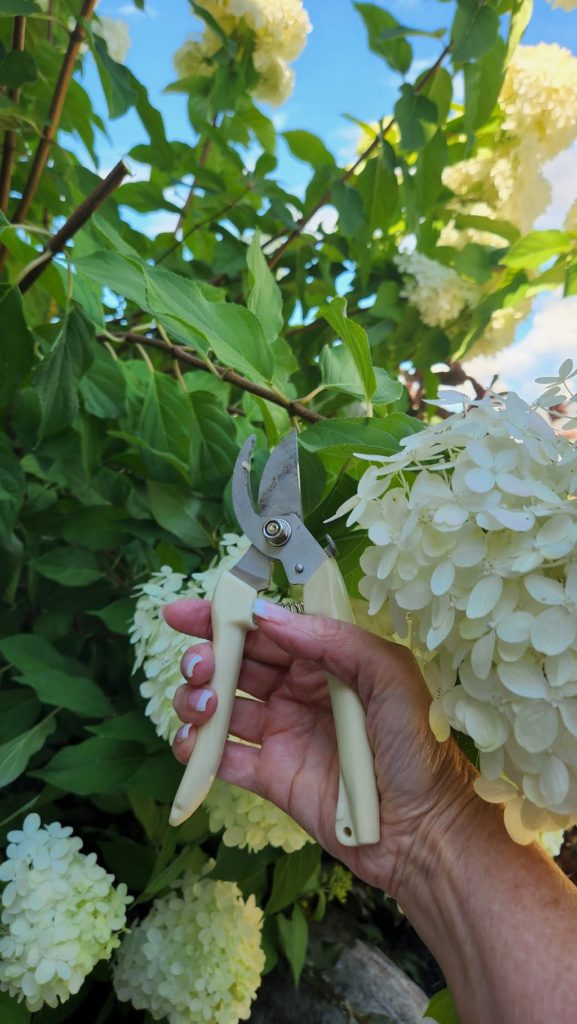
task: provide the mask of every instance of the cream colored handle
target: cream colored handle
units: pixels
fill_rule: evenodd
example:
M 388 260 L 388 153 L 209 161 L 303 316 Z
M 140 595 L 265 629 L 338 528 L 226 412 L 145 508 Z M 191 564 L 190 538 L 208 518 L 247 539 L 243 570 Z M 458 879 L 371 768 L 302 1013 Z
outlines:
M 215 669 L 211 684 L 218 697 L 217 708 L 212 718 L 198 730 L 195 745 L 173 802 L 169 820 L 171 825 L 179 825 L 192 815 L 205 798 L 213 783 L 223 752 L 229 729 L 229 725 L 243 654 L 246 631 L 256 628 L 252 614 L 254 601 L 257 596 L 256 590 L 229 572 L 225 572 L 218 581 L 213 597 L 211 610 Z
M 376 784 L 373 755 L 368 741 L 364 708 L 357 693 L 330 674 L 328 679 L 338 746 L 340 774 L 339 790 L 336 813 L 336 837 L 343 845 L 352 846 L 373 844 L 379 842 L 380 830 L 379 797 Z M 335 560 L 328 557 L 302 589 L 305 613 L 326 615 L 336 619 L 354 623 L 354 617 L 342 575 Z

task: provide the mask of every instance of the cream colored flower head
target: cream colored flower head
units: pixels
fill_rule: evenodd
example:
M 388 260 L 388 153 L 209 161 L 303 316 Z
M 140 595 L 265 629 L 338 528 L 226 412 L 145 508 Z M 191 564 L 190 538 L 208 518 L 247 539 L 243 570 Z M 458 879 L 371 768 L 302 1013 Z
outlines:
M 116 958 L 113 973 L 114 987 L 119 1001 L 129 1001 L 136 1009 L 148 1011 L 155 1020 L 167 1019 L 170 1024 L 234 1024 L 249 1017 L 251 1003 L 259 986 L 265 959 L 260 943 L 263 914 L 252 895 L 245 900 L 235 882 L 213 880 L 188 872 L 166 896 L 155 900 L 149 913 L 123 941 Z
M 409 642 L 421 662 L 432 695 L 431 726 L 440 741 L 448 737 L 451 727 L 471 737 L 479 751 L 481 777 L 476 787 L 482 797 L 507 804 L 505 822 L 513 838 L 527 843 L 538 833 L 558 830 L 577 820 L 577 446 L 553 431 L 544 411 L 571 395 L 577 372 L 567 359 L 557 377 L 541 381 L 547 386 L 538 406 L 529 406 L 513 393 L 503 399 L 493 394 L 406 439 L 399 454 L 375 459 L 359 482 L 357 494 L 338 511 L 366 529 L 370 543 L 360 559 L 364 575 L 359 587 L 373 615 L 385 604 L 392 631 Z
M 72 829 L 56 822 L 43 826 L 37 813 L 26 816 L 21 829 L 9 832 L 5 861 L 0 866 L 0 881 L 6 884 L 3 891 L 0 936 L 0 990 L 25 1003 L 28 1010 L 35 1013 L 44 1006 L 55 1007 L 79 991 L 85 978 L 100 960 L 107 959 L 119 944 L 119 935 L 126 923 L 126 907 L 131 901 L 124 884 L 113 886 L 114 878 L 97 863 L 95 853 L 81 854 L 82 840 L 72 835 Z
M 259 76 L 259 82 L 254 91 L 256 97 L 277 105 L 285 101 L 293 90 L 294 75 L 289 66 L 301 53 L 311 28 L 308 16 L 301 0 L 199 0 L 199 4 L 211 15 L 225 34 L 234 38 L 244 25 L 254 33 L 253 65 Z M 212 59 L 221 47 L 221 41 L 214 30 L 206 26 L 201 37 L 191 37 L 175 55 L 175 66 L 180 77 L 214 74 L 218 66 Z

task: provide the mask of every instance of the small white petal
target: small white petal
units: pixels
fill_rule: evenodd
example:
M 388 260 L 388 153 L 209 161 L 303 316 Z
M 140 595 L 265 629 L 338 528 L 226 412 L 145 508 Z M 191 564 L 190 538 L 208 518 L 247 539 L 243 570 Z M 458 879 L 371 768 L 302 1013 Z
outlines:
M 543 701 L 531 700 L 523 703 L 519 709 L 514 720 L 514 731 L 515 737 L 520 746 L 532 753 L 536 753 L 549 749 L 556 737 L 559 725 L 557 710 Z
M 400 588 L 396 593 L 396 599 L 399 606 L 404 609 L 410 611 L 416 611 L 425 608 L 431 599 L 431 591 L 427 582 L 417 579 Z
M 446 594 L 452 588 L 455 578 L 455 567 L 451 561 L 445 560 L 437 565 L 432 574 L 430 582 L 430 587 L 433 594 L 438 596 Z
M 494 780 L 490 780 L 481 776 L 474 780 L 474 788 L 476 793 L 485 801 L 491 803 L 504 803 L 516 797 L 517 793 L 517 787 L 507 780 L 498 778 Z
M 481 618 L 489 614 L 494 608 L 501 596 L 503 588 L 503 581 L 501 577 L 496 574 L 491 574 L 483 577 L 476 583 L 471 592 L 467 604 L 466 611 L 467 617 L 472 619 Z
M 507 643 L 521 643 L 529 640 L 531 626 L 533 622 L 533 617 L 530 613 L 522 611 L 515 611 L 497 624 L 496 631 L 499 639 Z
M 450 723 L 439 700 L 433 700 L 429 709 L 429 722 L 431 730 L 437 741 L 442 742 L 446 741 L 450 735 Z
M 555 607 L 544 611 L 536 617 L 531 628 L 531 641 L 536 650 L 548 655 L 554 655 L 559 654 L 571 646 L 577 635 L 577 617 L 564 609 Z
M 504 815 L 504 824 L 509 835 L 518 845 L 529 845 L 535 838 L 535 833 L 525 828 L 521 819 L 521 811 L 525 797 L 518 796 L 506 804 Z
M 532 573 L 525 578 L 524 583 L 527 590 L 532 597 L 539 603 L 553 606 L 556 605 L 563 605 L 565 600 L 565 593 L 563 585 L 558 581 L 537 573 Z
M 490 631 L 476 642 L 471 652 L 471 665 L 475 674 L 481 679 L 486 679 L 491 669 L 493 656 L 495 647 L 495 631 Z
M 544 798 L 548 806 L 553 807 L 564 800 L 569 788 L 570 777 L 566 765 L 558 758 L 552 755 L 547 761 L 545 766 L 540 775 L 539 780 L 539 785 Z
M 544 674 L 537 665 L 521 661 L 514 663 L 500 663 L 497 667 L 497 673 L 501 682 L 510 692 L 520 696 L 532 698 L 544 698 L 548 695 L 549 689 Z
M 464 727 L 480 750 L 492 750 L 502 745 L 507 737 L 507 723 L 494 707 L 468 701 L 463 717 Z
M 577 700 L 567 699 L 559 703 L 559 710 L 564 724 L 567 729 L 573 736 L 577 737 Z
M 480 468 L 476 468 L 467 471 L 464 475 L 464 480 L 468 488 L 475 493 L 487 493 L 491 491 L 495 484 L 495 478 L 492 472 L 488 470 Z

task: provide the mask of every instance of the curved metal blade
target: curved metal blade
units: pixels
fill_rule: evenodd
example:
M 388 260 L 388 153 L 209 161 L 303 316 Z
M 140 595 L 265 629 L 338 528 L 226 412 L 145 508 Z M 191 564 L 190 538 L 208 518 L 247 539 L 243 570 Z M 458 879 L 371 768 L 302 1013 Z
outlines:
M 252 540 L 255 532 L 260 536 L 261 520 L 253 504 L 250 482 L 250 472 L 252 455 L 256 441 L 255 435 L 251 435 L 245 442 L 238 455 L 232 477 L 232 501 L 235 514 L 241 528 L 246 535 Z
M 298 456 L 297 431 L 292 431 L 279 442 L 267 461 L 261 477 L 258 496 L 260 515 L 285 516 L 292 512 L 302 518 L 302 507 Z

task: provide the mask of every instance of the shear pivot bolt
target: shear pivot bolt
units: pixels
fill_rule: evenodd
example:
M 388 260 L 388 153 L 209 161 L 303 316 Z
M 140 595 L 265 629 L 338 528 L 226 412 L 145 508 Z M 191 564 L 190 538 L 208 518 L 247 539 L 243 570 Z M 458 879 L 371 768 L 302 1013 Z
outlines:
M 290 538 L 292 531 L 290 523 L 283 519 L 271 519 L 266 522 L 263 527 L 263 533 L 265 538 L 274 546 L 283 546 Z

